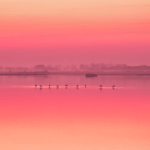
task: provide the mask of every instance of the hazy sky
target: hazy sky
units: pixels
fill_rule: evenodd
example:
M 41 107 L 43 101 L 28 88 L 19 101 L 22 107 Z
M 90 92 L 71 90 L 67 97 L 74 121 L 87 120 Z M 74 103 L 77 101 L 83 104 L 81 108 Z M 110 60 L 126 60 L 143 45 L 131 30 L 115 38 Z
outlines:
M 135 65 L 150 65 L 150 0 L 73 0 L 0 0 L 0 66 L 25 66 L 29 67 L 38 64 L 60 64 L 64 65 L 69 64 L 92 63 L 109 63 Z

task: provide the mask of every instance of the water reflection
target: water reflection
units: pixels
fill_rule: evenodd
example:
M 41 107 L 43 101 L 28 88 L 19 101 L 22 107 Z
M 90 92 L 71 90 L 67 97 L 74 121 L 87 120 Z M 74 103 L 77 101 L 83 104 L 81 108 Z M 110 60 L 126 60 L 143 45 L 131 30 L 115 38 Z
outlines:
M 142 150 L 140 149 L 149 150 L 150 148 L 149 142 L 150 128 L 150 122 L 149 118 L 150 114 L 150 89 L 122 89 L 116 88 L 114 92 L 111 87 L 100 92 L 99 92 L 99 85 L 95 88 L 88 86 L 88 88 L 82 87 L 80 85 L 80 90 L 75 90 L 76 86 L 69 87 L 65 91 L 65 83 L 64 86 L 58 90 L 54 90 L 58 87 L 53 86 L 51 91 L 43 89 L 41 93 L 34 88 L 12 88 L 8 86 L 7 88 L 0 88 L 0 141 L 4 144 L 0 144 L 0 149 L 8 150 L 13 149 L 17 150 L 24 149 L 36 149 L 40 150 L 42 149 L 47 150 L 51 149 L 56 150 L 82 150 L 84 149 L 89 150 L 93 149 L 110 150 L 118 150 L 122 149 L 135 150 Z
M 67 90 L 68 85 L 66 84 L 65 86 Z
M 110 86 L 115 85 L 118 87 L 149 87 L 150 83 L 150 76 L 145 76 L 127 75 L 119 75 L 121 76 L 113 75 L 100 75 L 94 78 L 87 78 L 83 75 L 51 75 L 47 76 L 43 75 L 38 75 L 40 76 L 0 76 L 0 86 L 11 85 L 21 85 L 32 86 L 36 84 L 36 85 L 40 85 L 41 84 L 45 86 L 49 84 L 47 83 L 51 83 L 51 85 L 55 85 L 59 84 L 61 86 L 65 86 L 63 85 L 69 84 L 69 86 L 75 86 L 78 84 L 82 86 L 86 85 L 91 86 L 97 86 L 102 85 L 105 87 L 112 87 Z

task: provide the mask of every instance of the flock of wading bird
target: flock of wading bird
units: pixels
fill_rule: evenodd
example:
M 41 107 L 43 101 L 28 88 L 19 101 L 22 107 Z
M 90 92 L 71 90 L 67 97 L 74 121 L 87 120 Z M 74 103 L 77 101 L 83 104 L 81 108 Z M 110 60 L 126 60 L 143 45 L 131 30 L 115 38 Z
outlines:
M 100 89 L 102 89 L 102 85 L 99 85 Z M 56 85 L 57 90 L 59 87 L 59 85 Z M 113 85 L 112 88 L 113 90 L 115 87 L 115 85 Z M 42 89 L 42 85 L 38 85 L 40 86 L 40 89 Z M 80 85 L 76 85 L 77 90 L 79 86 Z M 65 87 L 67 88 L 68 86 L 66 83 Z M 52 85 L 49 85 L 49 90 L 51 86 Z M 39 86 L 35 84 L 35 87 Z M 87 86 L 88 85 L 85 85 L 85 89 Z

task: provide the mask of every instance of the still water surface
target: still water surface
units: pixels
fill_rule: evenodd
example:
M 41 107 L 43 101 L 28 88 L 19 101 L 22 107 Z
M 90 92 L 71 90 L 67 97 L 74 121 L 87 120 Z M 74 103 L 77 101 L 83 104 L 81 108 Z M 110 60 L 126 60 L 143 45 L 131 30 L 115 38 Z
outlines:
M 10 85 L 17 86 L 21 85 L 22 86 L 32 86 L 36 84 L 39 85 L 46 85 L 48 86 L 49 84 L 54 86 L 58 84 L 58 85 L 63 86 L 66 84 L 70 85 L 68 86 L 83 85 L 87 84 L 85 85 L 91 86 L 96 85 L 96 86 L 101 84 L 105 87 L 109 87 L 115 84 L 118 87 L 150 87 L 150 76 L 148 75 L 99 75 L 98 77 L 90 78 L 86 78 L 85 75 L 51 75 L 45 76 L 47 75 L 28 76 L 11 76 L 7 75 L 9 76 L 0 76 L 0 86 L 6 86 Z
M 93 78 L 87 78 L 84 76 L 0 76 L 0 149 L 3 150 L 44 150 L 100 150 L 150 150 L 150 76 L 100 76 Z M 33 87 L 36 84 L 43 85 L 43 89 Z M 102 89 L 98 88 L 100 84 L 104 85 Z M 115 84 L 116 86 L 114 90 L 110 87 Z M 68 89 L 65 88 L 64 84 L 68 84 Z M 57 90 L 56 86 L 57 84 L 61 85 Z M 76 88 L 76 84 L 80 85 L 78 89 Z M 48 84 L 52 85 L 49 90 Z M 88 87 L 84 87 L 85 83 Z

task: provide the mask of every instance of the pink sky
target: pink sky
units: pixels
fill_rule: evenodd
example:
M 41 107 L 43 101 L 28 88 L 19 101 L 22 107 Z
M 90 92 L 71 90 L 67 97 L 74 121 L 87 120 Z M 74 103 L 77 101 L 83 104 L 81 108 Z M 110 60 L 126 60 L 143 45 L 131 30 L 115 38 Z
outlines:
M 120 64 L 124 63 L 130 65 L 144 65 L 142 64 L 150 65 L 150 61 L 149 57 L 150 53 L 150 0 L 124 0 L 120 1 L 116 0 L 108 0 L 104 1 L 98 0 L 71 0 L 73 1 L 65 0 L 24 0 L 20 1 L 16 0 L 1 0 L 0 3 L 0 66 L 32 66 L 38 64 L 42 64 L 46 65 L 53 64 L 65 64 L 96 63 L 111 63 Z

